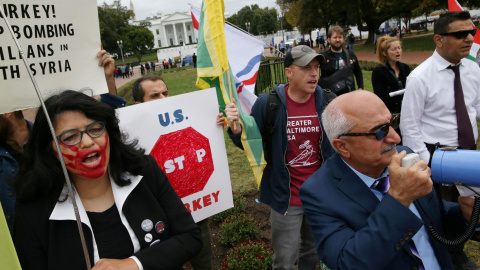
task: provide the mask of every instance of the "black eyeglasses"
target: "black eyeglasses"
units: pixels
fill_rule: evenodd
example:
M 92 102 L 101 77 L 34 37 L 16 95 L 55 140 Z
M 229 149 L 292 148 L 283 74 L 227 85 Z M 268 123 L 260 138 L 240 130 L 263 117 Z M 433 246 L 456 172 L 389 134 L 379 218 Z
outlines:
M 361 133 L 347 133 L 339 135 L 338 138 L 342 137 L 343 136 L 364 136 L 375 135 L 377 140 L 382 140 L 388 135 L 390 128 L 391 127 L 395 129 L 399 127 L 400 114 L 393 114 L 391 119 L 389 123 L 384 124 L 377 129 L 377 130 L 373 132 Z
M 96 121 L 87 126 L 85 130 L 82 131 L 78 130 L 72 130 L 66 131 L 57 136 L 57 139 L 61 141 L 62 143 L 66 145 L 71 146 L 78 144 L 82 139 L 84 133 L 88 134 L 91 138 L 96 138 L 100 136 L 104 133 L 105 129 L 105 123 L 101 121 Z
M 449 36 L 453 36 L 458 39 L 464 39 L 470 34 L 473 36 L 475 36 L 477 29 L 475 28 L 476 29 L 469 30 L 465 30 L 453 32 L 445 33 L 440 33 L 439 35 Z

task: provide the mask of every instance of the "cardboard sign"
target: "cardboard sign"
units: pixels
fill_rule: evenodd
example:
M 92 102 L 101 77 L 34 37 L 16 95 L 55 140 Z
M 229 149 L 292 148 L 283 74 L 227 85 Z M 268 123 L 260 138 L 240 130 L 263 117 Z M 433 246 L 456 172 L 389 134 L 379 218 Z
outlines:
M 196 222 L 233 207 L 233 200 L 224 138 L 223 127 L 216 125 L 216 117 L 218 113 L 218 106 L 215 88 L 211 88 L 140 104 L 118 109 L 117 114 L 122 132 L 128 133 L 130 139 L 139 139 L 139 145 L 155 158 L 160 168 L 164 171 L 186 207 L 191 213 Z
M 0 6 L 9 22 L 29 64 L 29 69 L 34 76 L 44 98 L 57 91 L 67 89 L 78 90 L 86 88 L 92 89 L 95 95 L 108 91 L 105 79 L 103 68 L 99 66 L 96 55 L 101 48 L 97 5 L 92 1 L 56 0 L 0 0 Z M 0 17 L 0 113 L 39 106 L 40 103 L 24 62 L 4 19 Z

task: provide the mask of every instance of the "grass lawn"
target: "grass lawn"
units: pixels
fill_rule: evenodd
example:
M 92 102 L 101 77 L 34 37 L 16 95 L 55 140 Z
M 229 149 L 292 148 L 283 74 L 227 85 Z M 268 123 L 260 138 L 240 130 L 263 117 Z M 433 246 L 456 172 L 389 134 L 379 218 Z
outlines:
M 225 129 L 224 133 L 225 137 L 225 143 L 227 152 L 230 175 L 233 191 L 241 194 L 251 192 L 257 190 L 257 185 L 255 181 L 254 176 L 244 152 L 238 148 L 232 143 L 227 134 Z M 154 73 L 162 76 L 166 82 L 169 89 L 169 94 L 172 96 L 198 90 L 199 89 L 195 86 L 196 76 L 196 70 L 191 67 L 184 67 L 179 70 L 175 69 L 171 69 L 164 72 L 158 71 Z M 478 265 L 480 265 L 480 255 L 478 251 L 480 250 L 480 243 L 471 241 L 469 241 L 466 245 L 465 249 L 468 256 Z M 133 104 L 133 99 L 131 95 L 131 89 L 133 85 L 133 81 L 121 87 L 118 90 L 119 95 L 128 100 L 127 104 L 129 105 Z M 372 71 L 363 70 L 364 86 L 366 90 L 373 91 L 373 88 L 371 82 L 371 75 Z

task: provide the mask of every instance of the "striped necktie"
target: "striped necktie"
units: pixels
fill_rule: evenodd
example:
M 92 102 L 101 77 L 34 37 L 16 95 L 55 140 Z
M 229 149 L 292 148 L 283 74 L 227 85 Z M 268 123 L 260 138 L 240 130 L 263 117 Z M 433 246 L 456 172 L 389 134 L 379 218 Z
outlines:
M 389 176 L 388 176 L 377 179 L 372 185 L 371 188 L 380 191 L 382 194 L 382 200 L 384 196 L 388 191 L 390 186 L 389 180 Z M 415 257 L 416 260 L 418 265 L 419 270 L 425 270 L 424 264 L 423 263 L 421 259 L 413 239 L 407 243 L 408 246 Z

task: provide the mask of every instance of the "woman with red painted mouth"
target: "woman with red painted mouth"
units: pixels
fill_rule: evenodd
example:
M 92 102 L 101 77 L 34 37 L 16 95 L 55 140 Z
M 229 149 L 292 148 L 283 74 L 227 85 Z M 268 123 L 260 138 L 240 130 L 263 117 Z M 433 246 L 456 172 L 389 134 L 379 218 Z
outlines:
M 377 41 L 377 58 L 380 63 L 372 72 L 372 85 L 375 94 L 380 97 L 392 114 L 395 113 L 400 113 L 403 99 L 403 95 L 393 97 L 389 97 L 389 93 L 404 89 L 406 85 L 406 79 L 410 73 L 410 69 L 408 65 L 401 62 L 402 50 L 402 44 L 398 37 L 391 37 L 386 35 L 381 37 Z M 400 129 L 397 127 L 396 131 L 401 137 Z
M 17 213 L 14 231 L 15 246 L 23 269 L 87 269 L 71 201 L 65 188 L 65 182 L 57 152 L 60 150 L 74 188 L 75 197 L 79 211 L 91 264 L 94 270 L 105 269 L 181 269 L 184 264 L 201 249 L 200 232 L 191 215 L 173 189 L 164 173 L 158 166 L 153 158 L 144 154 L 144 150 L 137 147 L 137 142 L 125 142 L 126 136 L 120 132 L 115 112 L 112 108 L 82 93 L 71 91 L 65 91 L 47 99 L 45 103 L 55 129 L 60 149 L 56 148 L 51 136 L 45 115 L 41 109 L 38 113 L 25 152 L 19 179 L 16 183 L 17 197 Z

